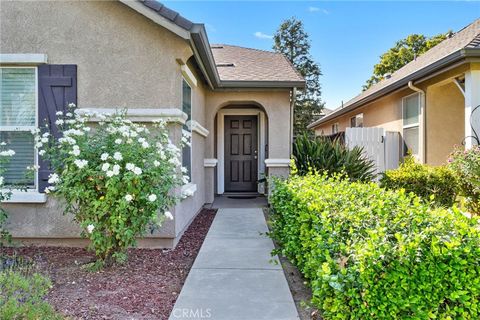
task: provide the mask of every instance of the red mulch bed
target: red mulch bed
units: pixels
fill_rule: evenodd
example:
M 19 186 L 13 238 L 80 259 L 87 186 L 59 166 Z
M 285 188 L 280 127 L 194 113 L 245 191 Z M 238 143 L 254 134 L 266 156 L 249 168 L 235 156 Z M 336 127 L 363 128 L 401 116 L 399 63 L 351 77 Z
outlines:
M 174 250 L 150 249 L 130 249 L 128 262 L 120 266 L 116 266 L 96 272 L 86 271 L 81 265 L 94 260 L 94 256 L 84 249 L 76 248 L 50 247 L 24 247 L 13 249 L 6 249 L 11 253 L 15 250 L 17 255 L 30 257 L 34 260 L 38 269 L 43 273 L 49 276 L 53 283 L 53 287 L 47 297 L 48 302 L 52 304 L 58 311 L 69 318 L 80 319 L 167 319 L 171 311 L 213 220 L 215 215 L 215 210 L 204 209 L 198 215 L 187 230 Z

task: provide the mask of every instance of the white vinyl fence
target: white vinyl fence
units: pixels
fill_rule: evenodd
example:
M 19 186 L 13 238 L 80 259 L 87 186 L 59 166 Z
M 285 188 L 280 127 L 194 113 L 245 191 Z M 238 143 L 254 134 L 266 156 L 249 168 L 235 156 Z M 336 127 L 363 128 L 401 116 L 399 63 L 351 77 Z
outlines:
M 382 128 L 367 127 L 369 128 L 346 128 L 345 137 L 345 143 L 348 148 L 352 150 L 355 146 L 359 146 L 363 148 L 365 156 L 373 161 L 376 165 L 376 172 L 377 176 L 386 170 L 394 169 L 399 166 L 400 156 L 400 134 L 397 132 L 384 131 L 386 130 Z

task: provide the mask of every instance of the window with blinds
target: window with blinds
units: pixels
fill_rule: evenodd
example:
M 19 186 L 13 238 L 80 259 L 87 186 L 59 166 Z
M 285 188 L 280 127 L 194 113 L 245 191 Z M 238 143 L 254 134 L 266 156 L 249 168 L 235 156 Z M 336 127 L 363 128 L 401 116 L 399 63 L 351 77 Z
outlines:
M 186 123 L 183 128 L 184 133 L 190 136 L 190 142 L 192 142 L 191 131 L 192 109 L 192 92 L 191 88 L 185 80 L 183 80 L 182 87 L 182 111 L 187 114 L 187 119 Z M 191 172 L 192 166 L 191 164 L 192 150 L 191 145 L 184 145 L 182 149 L 182 166 L 188 169 L 186 174 L 189 178 L 190 182 L 192 178 Z
M 420 97 L 418 93 L 403 98 L 402 106 L 403 120 L 403 129 L 404 151 L 404 156 L 409 152 L 413 155 L 418 157 L 419 153 L 419 126 L 420 104 Z
M 35 183 L 35 178 L 27 174 L 27 167 L 31 166 L 35 164 L 35 153 L 33 136 L 30 131 L 36 127 L 37 107 L 37 93 L 36 68 L 30 67 L 0 67 L 0 142 L 5 142 L 8 149 L 15 150 L 15 155 L 10 160 L 5 169 L 4 177 L 6 185 L 13 185 L 20 184 L 34 187 Z

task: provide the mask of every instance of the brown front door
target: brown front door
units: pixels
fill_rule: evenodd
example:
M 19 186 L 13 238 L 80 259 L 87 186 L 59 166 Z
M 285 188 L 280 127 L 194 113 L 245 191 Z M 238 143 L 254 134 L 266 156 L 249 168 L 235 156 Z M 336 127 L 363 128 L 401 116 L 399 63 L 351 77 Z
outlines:
M 257 116 L 225 116 L 225 192 L 256 192 L 257 190 L 257 123 Z

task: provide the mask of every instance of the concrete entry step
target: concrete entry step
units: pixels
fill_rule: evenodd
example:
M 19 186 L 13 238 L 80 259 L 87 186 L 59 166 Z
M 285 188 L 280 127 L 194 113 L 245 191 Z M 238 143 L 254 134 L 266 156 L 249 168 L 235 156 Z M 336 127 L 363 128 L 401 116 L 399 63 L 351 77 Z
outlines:
M 271 319 L 282 320 L 299 319 L 297 311 L 284 274 L 277 257 L 272 257 L 270 253 L 273 248 L 273 242 L 264 234 L 268 230 L 261 208 L 224 208 L 219 210 L 203 244 L 171 314 L 169 319 L 193 319 L 238 320 L 254 320 Z

